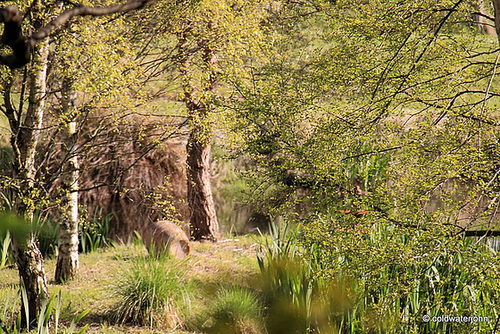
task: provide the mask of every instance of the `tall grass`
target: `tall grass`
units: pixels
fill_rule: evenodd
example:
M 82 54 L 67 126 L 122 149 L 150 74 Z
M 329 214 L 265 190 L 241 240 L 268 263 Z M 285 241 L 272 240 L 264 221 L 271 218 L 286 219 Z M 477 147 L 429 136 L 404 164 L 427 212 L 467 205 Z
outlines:
M 96 212 L 91 221 L 81 224 L 79 232 L 79 251 L 82 253 L 94 252 L 99 248 L 105 247 L 110 245 L 111 241 L 109 238 L 109 234 L 110 222 L 113 216 L 112 214 L 107 214 L 104 218 L 100 219 L 100 212 Z
M 267 333 L 481 333 L 493 333 L 500 306 L 500 293 L 498 287 L 499 258 L 485 242 L 475 240 L 412 230 L 405 231 L 386 224 L 375 223 L 342 229 L 330 221 L 323 221 L 315 237 L 298 229 L 272 227 L 270 239 L 263 244 L 257 258 L 261 272 L 261 282 L 258 289 L 265 307 L 265 326 Z M 479 321 L 471 320 L 467 322 L 432 321 L 446 316 L 476 316 Z M 425 321 L 427 315 L 431 321 Z
M 317 275 L 312 265 L 304 256 L 304 250 L 298 241 L 299 225 L 291 231 L 289 225 L 281 229 L 275 226 L 270 227 L 270 239 L 261 246 L 257 259 L 261 273 L 261 280 L 259 286 L 266 309 L 265 325 L 267 333 L 337 333 L 342 322 L 344 316 L 353 304 L 351 291 L 356 287 L 348 280 L 327 280 Z M 356 331 L 359 327 L 353 327 Z
M 46 215 L 42 215 L 37 211 L 35 214 L 33 221 L 33 232 L 37 240 L 37 245 L 44 258 L 48 258 L 53 256 L 57 254 L 58 249 L 59 235 L 59 225 L 53 222 L 52 217 Z
M 156 257 L 141 257 L 143 256 L 132 259 L 133 263 L 132 268 L 123 272 L 117 279 L 117 284 L 113 287 L 114 293 L 120 298 L 117 306 L 115 315 L 116 319 L 119 323 L 129 323 L 150 326 L 163 326 L 174 328 L 180 324 L 180 319 L 176 310 L 176 303 L 184 298 L 187 292 L 184 285 L 183 273 L 180 262 L 174 262 L 166 256 Z
M 59 225 L 53 222 L 52 217 L 42 215 L 37 211 L 35 214 L 32 225 L 27 225 L 28 230 L 19 232 L 15 230 L 14 233 L 21 234 L 32 231 L 37 241 L 37 245 L 44 258 L 49 258 L 57 254 L 59 239 Z M 81 225 L 79 231 L 79 252 L 84 253 L 93 252 L 100 248 L 108 246 L 113 243 L 109 238 L 109 227 L 112 216 L 108 215 L 100 220 L 96 214 L 92 221 Z M 9 246 L 12 240 L 12 234 L 8 229 L 0 234 L 0 269 L 12 261 L 12 257 Z M 14 229 L 17 225 L 7 225 Z
M 57 333 L 71 334 L 76 333 L 81 334 L 86 332 L 88 325 L 86 325 L 76 332 L 77 323 L 88 313 L 88 310 L 80 314 L 74 318 L 68 328 L 60 330 L 61 290 L 56 294 L 52 294 L 50 298 L 43 299 L 41 309 L 37 319 L 37 324 L 36 331 L 33 330 L 29 333 L 44 334 L 59 334 Z M 25 330 L 22 325 L 21 315 L 18 309 L 21 298 L 24 302 L 25 312 L 26 316 L 28 312 L 27 296 L 24 287 L 14 296 L 11 289 L 8 295 L 4 305 L 2 314 L 0 318 L 0 333 L 11 334 L 24 333 Z M 16 319 L 10 326 L 2 320 L 8 318 L 12 320 Z M 17 313 L 17 319 L 15 316 Z
M 408 230 L 376 222 L 345 229 L 339 228 L 334 221 L 325 221 L 313 228 L 315 233 L 307 232 L 301 242 L 308 250 L 305 254 L 317 277 L 356 277 L 354 305 L 343 314 L 340 328 L 342 333 L 366 332 L 381 333 L 487 333 L 493 331 L 500 307 L 500 295 L 498 287 L 499 260 L 494 251 L 483 242 L 477 242 L 469 238 L 455 237 L 428 230 L 424 231 Z M 490 319 L 482 322 L 450 322 L 424 321 L 424 316 L 434 317 L 455 316 L 476 316 Z M 358 324 L 353 329 L 352 324 Z
M 206 333 L 229 334 L 256 334 L 265 333 L 262 320 L 264 307 L 257 293 L 247 288 L 239 287 L 233 287 L 229 288 L 223 288 L 218 291 L 214 300 L 211 304 L 203 322 L 209 321 L 210 326 L 201 329 Z
M 2 240 L 0 240 L 0 269 L 6 266 L 7 262 L 9 261 L 10 255 L 9 249 L 11 241 L 10 233 L 8 230 Z
M 257 258 L 262 277 L 261 284 L 264 297 L 269 310 L 267 327 L 272 333 L 284 325 L 292 332 L 299 331 L 303 332 L 310 327 L 312 294 L 313 286 L 312 273 L 309 266 L 303 261 L 298 258 L 299 250 L 296 240 L 297 230 L 290 231 L 288 225 L 281 229 L 272 224 L 270 228 L 270 240 L 266 240 L 260 249 Z

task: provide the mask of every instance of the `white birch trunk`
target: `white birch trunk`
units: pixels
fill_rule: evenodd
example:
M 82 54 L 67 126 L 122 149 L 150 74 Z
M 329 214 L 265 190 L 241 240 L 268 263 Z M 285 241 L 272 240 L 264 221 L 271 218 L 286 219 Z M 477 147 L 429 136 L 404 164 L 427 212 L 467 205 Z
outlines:
M 66 78 L 63 83 L 63 112 L 64 116 L 69 118 L 69 122 L 64 129 L 62 141 L 63 169 L 61 180 L 61 186 L 66 192 L 64 195 L 66 204 L 63 208 L 64 211 L 61 218 L 59 233 L 59 251 L 55 275 L 55 281 L 59 283 L 69 280 L 75 277 L 79 266 L 78 247 L 78 235 L 79 213 L 78 209 L 79 169 L 77 152 L 76 93 L 72 79 Z
M 35 155 L 44 115 L 46 92 L 46 81 L 49 47 L 48 38 L 39 44 L 34 53 L 32 67 L 29 74 L 30 85 L 29 90 L 29 103 L 26 116 L 20 127 L 13 132 L 14 153 L 16 162 L 15 167 L 16 176 L 20 181 L 20 197 L 14 207 L 15 212 L 31 221 L 33 217 L 33 205 L 29 204 L 30 194 L 33 189 L 36 170 L 35 161 Z M 17 264 L 21 283 L 26 290 L 28 303 L 27 308 L 29 313 L 27 324 L 26 321 L 25 306 L 21 304 L 21 317 L 24 327 L 30 327 L 35 325 L 41 308 L 42 296 L 48 296 L 48 292 L 45 271 L 43 265 L 43 258 L 32 236 L 30 236 L 27 241 L 21 244 L 13 242 L 12 247 L 13 255 Z

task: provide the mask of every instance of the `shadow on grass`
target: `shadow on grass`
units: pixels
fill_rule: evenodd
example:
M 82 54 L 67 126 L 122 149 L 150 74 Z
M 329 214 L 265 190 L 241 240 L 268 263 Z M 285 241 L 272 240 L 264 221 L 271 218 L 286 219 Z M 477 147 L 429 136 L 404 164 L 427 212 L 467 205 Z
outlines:
M 115 325 L 113 318 L 113 311 L 109 310 L 102 313 L 103 312 L 93 312 L 91 311 L 87 314 L 79 321 L 78 326 L 79 327 L 84 327 L 86 324 L 90 327 L 96 327 L 96 325 Z M 69 319 L 68 324 L 70 321 Z

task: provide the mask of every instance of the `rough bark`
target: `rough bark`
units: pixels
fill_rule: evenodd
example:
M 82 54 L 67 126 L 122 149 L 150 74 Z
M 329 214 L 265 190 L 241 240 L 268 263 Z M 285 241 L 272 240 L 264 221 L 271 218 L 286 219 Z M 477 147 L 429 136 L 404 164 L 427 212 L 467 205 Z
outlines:
M 78 233 L 79 215 L 78 206 L 79 170 L 78 157 L 76 154 L 77 148 L 76 115 L 76 92 L 72 80 L 66 77 L 63 83 L 63 91 L 62 108 L 64 116 L 70 119 L 63 132 L 62 144 L 63 162 L 63 172 L 61 176 L 61 186 L 65 193 L 63 212 L 59 226 L 59 252 L 56 267 L 55 280 L 58 284 L 74 278 L 77 273 L 79 264 L 78 251 Z
M 488 12 L 485 7 L 484 2 L 483 0 L 479 0 L 474 6 L 477 12 L 472 14 L 473 21 L 476 28 L 481 32 L 488 35 L 494 35 L 495 31 L 494 27 L 493 27 L 492 23 L 489 22 L 488 16 Z
M 16 177 L 20 182 L 18 199 L 14 206 L 15 213 L 31 221 L 33 217 L 33 203 L 30 203 L 34 186 L 34 178 L 36 170 L 35 161 L 35 153 L 42 124 L 45 105 L 47 62 L 49 49 L 48 40 L 42 41 L 34 54 L 33 66 L 29 74 L 30 80 L 29 106 L 24 120 L 17 129 L 13 129 L 11 142 L 13 143 L 15 163 L 14 168 Z M 29 314 L 25 314 L 25 306 L 21 305 L 23 325 L 30 327 L 35 324 L 41 307 L 42 297 L 48 294 L 45 272 L 43 266 L 43 258 L 34 241 L 34 237 L 30 236 L 25 243 L 13 242 L 12 246 L 14 259 L 17 263 L 21 285 L 26 289 Z M 15 122 L 21 122 L 18 118 Z M 28 324 L 24 321 L 28 318 Z
M 43 258 L 36 244 L 32 234 L 25 243 L 18 243 L 13 240 L 11 246 L 14 259 L 15 258 L 18 268 L 21 285 L 26 290 L 28 305 L 27 304 L 28 315 L 26 315 L 26 308 L 23 299 L 21 307 L 21 323 L 23 328 L 31 328 L 36 326 L 37 316 L 40 311 L 43 297 L 47 296 L 48 292 L 45 271 L 43 265 Z M 28 323 L 26 322 L 28 318 Z
M 500 0 L 492 0 L 492 4 L 493 3 L 495 18 L 494 16 L 495 29 L 499 43 L 500 45 Z
M 193 93 L 195 89 L 190 77 L 190 53 L 187 49 L 186 36 L 181 33 L 180 37 L 181 53 L 184 58 L 181 68 L 181 72 L 183 79 L 184 99 L 188 112 L 191 129 L 187 145 L 187 171 L 188 201 L 190 212 L 191 237 L 195 240 L 206 240 L 215 241 L 220 238 L 219 227 L 211 187 L 210 156 L 211 151 L 212 131 L 208 118 L 209 107 L 206 97 L 213 93 L 215 81 L 215 74 L 209 70 L 209 81 L 201 83 L 204 87 L 204 99 L 195 99 Z M 203 53 L 202 57 L 205 67 L 209 68 L 215 58 L 212 51 L 203 40 L 199 42 Z
M 211 143 L 206 139 L 200 139 L 199 136 L 202 130 L 198 127 L 194 127 L 191 131 L 187 146 L 187 160 L 188 200 L 190 211 L 190 222 L 192 238 L 195 240 L 208 240 L 215 241 L 220 237 L 219 229 L 211 187 L 210 157 L 211 149 Z M 203 111 L 199 109 L 195 109 L 190 112 L 204 115 Z

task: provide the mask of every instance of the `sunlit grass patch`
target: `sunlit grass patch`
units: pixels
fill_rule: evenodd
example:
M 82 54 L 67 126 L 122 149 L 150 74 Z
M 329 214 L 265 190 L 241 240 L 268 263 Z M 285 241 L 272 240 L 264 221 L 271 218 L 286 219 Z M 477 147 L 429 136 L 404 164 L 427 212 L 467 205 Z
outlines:
M 225 239 L 220 243 L 193 243 L 193 254 L 183 262 L 174 264 L 171 260 L 166 260 L 164 268 L 157 268 L 158 260 L 148 258 L 148 252 L 142 244 L 119 244 L 80 255 L 80 266 L 78 275 L 75 280 L 69 281 L 62 285 L 54 285 L 55 257 L 44 262 L 51 296 L 61 291 L 60 320 L 61 328 L 67 328 L 74 318 L 86 310 L 91 310 L 78 324 L 78 328 L 88 324 L 87 333 L 93 334 L 136 333 L 146 334 L 159 333 L 187 333 L 200 332 L 177 326 L 175 329 L 166 327 L 186 322 L 188 317 L 193 314 L 201 314 L 207 305 L 212 305 L 221 286 L 240 285 L 248 287 L 248 278 L 257 276 L 259 271 L 255 255 L 259 236 L 242 236 L 235 239 Z M 169 297 L 166 306 L 155 311 L 155 326 L 151 327 L 147 317 L 145 326 L 127 323 L 121 324 L 116 321 L 116 310 L 123 301 L 122 297 L 113 291 L 119 280 L 125 279 L 125 274 L 133 272 L 142 266 L 150 266 L 170 277 L 177 273 L 178 282 L 169 281 L 165 284 L 175 290 Z M 6 302 L 7 295 L 11 292 L 11 298 L 8 304 L 9 316 L 3 320 L 10 323 L 15 320 L 12 311 L 19 311 L 20 305 L 14 306 L 12 297 L 18 292 L 19 276 L 15 267 L 5 267 L 0 270 L 0 313 Z M 158 273 L 149 274 L 141 271 L 138 275 L 152 275 L 144 280 L 154 281 L 154 276 L 161 277 Z M 172 264 L 175 268 L 168 269 Z M 167 316 L 173 314 L 173 319 Z
M 132 259 L 132 267 L 128 269 L 123 270 L 122 276 L 117 278 L 117 282 L 112 287 L 118 299 L 115 316 L 118 323 L 129 323 L 141 325 L 160 325 L 174 328 L 178 326 L 181 321 L 176 309 L 176 302 L 180 301 L 186 294 L 184 275 L 184 270 L 180 269 L 184 262 L 175 262 L 165 256 L 159 258 L 149 257 L 139 257 Z
M 222 288 L 215 294 L 214 299 L 207 307 L 204 311 L 192 319 L 192 325 L 198 330 L 208 333 L 213 333 L 252 334 L 264 333 L 263 318 L 263 305 L 257 293 L 249 289 L 238 287 L 231 287 L 227 288 Z

